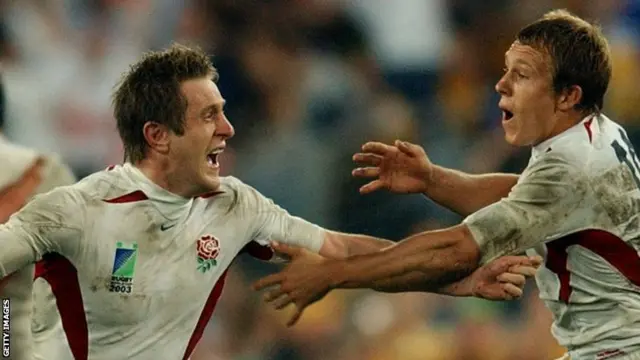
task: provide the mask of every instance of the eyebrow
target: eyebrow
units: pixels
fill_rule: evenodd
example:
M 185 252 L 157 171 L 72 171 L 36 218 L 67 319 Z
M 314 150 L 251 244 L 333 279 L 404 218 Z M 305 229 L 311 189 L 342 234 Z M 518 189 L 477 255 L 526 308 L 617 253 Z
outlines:
M 514 65 L 522 65 L 531 69 L 532 70 L 534 70 L 534 66 L 533 66 L 529 63 L 521 59 L 517 59 L 513 61 Z
M 534 65 L 523 60 L 519 58 L 518 58 L 514 60 L 513 61 L 513 65 L 522 65 L 532 70 L 533 71 L 537 70 L 536 69 Z M 505 64 L 507 61 L 507 54 L 510 52 L 508 51 L 506 52 L 505 53 Z

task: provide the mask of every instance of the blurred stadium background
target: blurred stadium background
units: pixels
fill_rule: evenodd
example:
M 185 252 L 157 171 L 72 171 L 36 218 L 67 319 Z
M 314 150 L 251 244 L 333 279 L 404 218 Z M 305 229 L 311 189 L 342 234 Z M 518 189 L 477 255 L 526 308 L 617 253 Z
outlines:
M 145 50 L 162 48 L 174 41 L 198 45 L 210 52 L 221 74 L 219 85 L 227 101 L 227 113 L 237 132 L 224 159 L 223 171 L 243 179 L 292 213 L 330 228 L 398 239 L 415 231 L 451 224 L 461 219 L 418 196 L 397 196 L 382 193 L 363 197 L 356 192 L 360 182 L 350 178 L 351 156 L 365 140 L 393 141 L 396 137 L 422 144 L 436 163 L 475 172 L 522 170 L 530 152 L 507 147 L 502 139 L 496 93 L 492 90 L 502 71 L 504 52 L 521 26 L 553 8 L 565 8 L 601 24 L 613 47 L 614 73 L 604 112 L 625 124 L 636 147 L 640 141 L 640 36 L 640 0 L 185 0 L 0 0 L 0 59 L 8 91 L 8 137 L 18 142 L 62 155 L 80 177 L 121 161 L 122 153 L 110 108 L 110 93 L 121 72 Z M 242 257 L 233 266 L 221 301 L 193 360 L 314 360 L 318 359 L 383 360 L 551 359 L 564 353 L 550 334 L 550 315 L 538 299 L 532 283 L 522 301 L 497 303 L 420 294 L 385 295 L 367 291 L 338 291 L 309 309 L 298 327 L 285 329 L 284 316 L 261 304 L 261 297 L 249 289 L 250 282 L 276 268 Z

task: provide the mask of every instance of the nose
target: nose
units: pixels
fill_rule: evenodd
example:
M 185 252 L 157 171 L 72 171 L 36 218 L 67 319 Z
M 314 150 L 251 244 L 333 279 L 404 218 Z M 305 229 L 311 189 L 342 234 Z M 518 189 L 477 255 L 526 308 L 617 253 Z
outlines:
M 228 119 L 225 114 L 221 119 L 220 122 L 216 128 L 216 130 L 215 135 L 220 136 L 226 138 L 230 138 L 234 136 L 235 134 L 235 130 L 233 126 Z
M 496 92 L 497 92 L 501 95 L 506 96 L 504 95 L 509 95 L 510 91 L 510 87 L 508 83 L 507 77 L 507 73 L 496 83 L 495 88 Z

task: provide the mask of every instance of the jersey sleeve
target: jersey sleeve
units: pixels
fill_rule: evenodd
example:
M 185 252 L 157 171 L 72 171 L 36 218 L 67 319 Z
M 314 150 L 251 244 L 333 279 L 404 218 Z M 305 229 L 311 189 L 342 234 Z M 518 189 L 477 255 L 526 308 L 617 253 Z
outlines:
M 557 155 L 548 154 L 537 161 L 532 162 L 522 175 L 507 197 L 472 214 L 463 221 L 469 229 L 474 239 L 478 244 L 482 253 L 481 263 L 486 263 L 500 256 L 519 253 L 529 248 L 544 242 L 560 231 L 567 231 L 566 225 L 563 221 L 585 200 L 588 184 L 586 177 L 579 168 Z
M 291 215 L 285 210 L 250 186 L 245 184 L 241 184 L 241 193 L 244 215 L 250 224 L 251 240 L 263 245 L 267 245 L 270 241 L 276 241 L 305 248 L 316 253 L 320 250 L 324 241 L 325 230 L 324 229 L 301 218 Z
M 84 213 L 78 195 L 69 187 L 60 187 L 46 194 L 37 196 L 21 210 L 12 216 L 6 224 L 0 226 L 0 278 L 19 270 L 30 264 L 40 260 L 43 254 L 51 252 L 56 252 L 64 256 L 73 257 L 77 253 L 81 238 Z

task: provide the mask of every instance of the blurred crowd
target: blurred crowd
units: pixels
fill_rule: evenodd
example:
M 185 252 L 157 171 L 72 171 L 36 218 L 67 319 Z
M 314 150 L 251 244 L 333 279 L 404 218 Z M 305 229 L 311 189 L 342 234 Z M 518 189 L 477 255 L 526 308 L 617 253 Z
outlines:
M 526 165 L 530 150 L 510 148 L 503 140 L 494 85 L 502 73 L 505 52 L 519 28 L 552 8 L 563 8 L 600 23 L 611 43 L 615 67 L 605 106 L 605 114 L 626 125 L 633 143 L 640 147 L 640 92 L 635 81 L 640 77 L 640 0 L 185 0 L 0 0 L 0 61 L 7 89 L 9 118 L 5 132 L 12 140 L 46 151 L 60 153 L 80 178 L 123 159 L 111 109 L 110 95 L 122 72 L 146 50 L 162 48 L 174 42 L 199 46 L 211 53 L 220 74 L 219 87 L 227 101 L 226 112 L 237 131 L 224 156 L 223 171 L 248 183 L 292 213 L 331 229 L 369 234 L 397 240 L 416 231 L 453 224 L 461 219 L 422 197 L 381 193 L 361 197 L 356 189 L 363 183 L 350 177 L 351 157 L 367 139 L 390 142 L 399 138 L 423 145 L 435 163 L 474 172 L 519 171 Z M 503 304 L 422 294 L 387 295 L 368 291 L 337 291 L 309 309 L 297 328 L 284 328 L 285 315 L 262 305 L 260 295 L 250 291 L 249 283 L 278 267 L 240 256 L 232 268 L 221 302 L 192 360 L 318 360 L 322 359 L 379 360 L 551 359 L 564 353 L 550 335 L 550 314 L 541 303 L 531 283 L 523 300 Z

